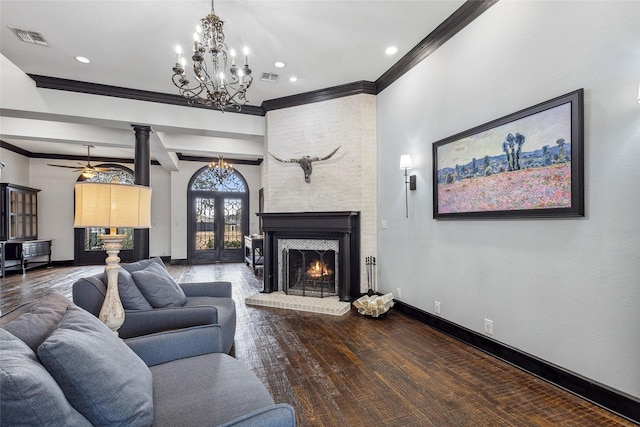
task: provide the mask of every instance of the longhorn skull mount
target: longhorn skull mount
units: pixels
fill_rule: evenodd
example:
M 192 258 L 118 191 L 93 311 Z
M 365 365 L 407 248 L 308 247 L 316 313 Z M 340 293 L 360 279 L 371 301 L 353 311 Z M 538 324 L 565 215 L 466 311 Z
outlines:
M 310 178 L 312 171 L 312 163 L 314 162 L 326 160 L 330 158 L 338 151 L 341 146 L 339 146 L 325 157 L 312 157 L 308 155 L 302 157 L 297 159 L 291 159 L 285 160 L 278 157 L 269 152 L 269 155 L 279 162 L 286 163 L 298 163 L 304 172 L 305 178 L 305 183 L 310 183 Z

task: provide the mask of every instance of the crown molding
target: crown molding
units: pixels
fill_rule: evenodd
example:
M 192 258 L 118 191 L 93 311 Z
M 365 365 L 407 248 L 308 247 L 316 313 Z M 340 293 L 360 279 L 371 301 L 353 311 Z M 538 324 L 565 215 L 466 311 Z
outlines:
M 299 94 L 265 101 L 262 103 L 262 107 L 265 112 L 285 108 L 307 104 L 329 100 L 359 94 L 368 94 L 377 95 L 378 91 L 374 82 L 366 81 L 355 82 L 314 91 Z
M 65 155 L 50 153 L 35 153 L 21 148 L 1 140 L 0 141 L 0 147 L 28 158 L 48 159 L 57 160 L 65 160 L 85 162 L 87 161 L 87 155 Z M 131 164 L 135 163 L 133 159 L 128 159 L 109 157 L 103 157 L 91 156 L 91 161 L 94 162 L 108 163 Z M 160 165 L 160 163 L 156 160 L 152 160 L 151 165 Z
M 240 112 L 230 109 L 225 112 L 264 116 L 269 111 L 318 102 L 359 94 L 369 94 L 376 95 L 389 86 L 407 72 L 435 51 L 447 41 L 496 3 L 499 0 L 468 0 L 410 51 L 374 82 L 368 81 L 359 81 L 318 90 L 264 101 L 261 106 L 245 105 Z M 188 106 L 184 98 L 179 95 L 133 89 L 33 74 L 29 74 L 39 88 L 61 90 L 143 101 L 183 106 Z M 193 108 L 214 109 L 201 104 L 192 104 Z
M 189 106 L 184 98 L 178 95 L 169 94 L 114 86 L 60 78 L 33 74 L 27 74 L 35 82 L 37 87 L 42 88 L 68 91 L 105 96 L 109 96 L 140 101 L 153 102 L 182 106 Z M 261 107 L 245 105 L 239 113 L 233 109 L 226 110 L 224 112 L 263 116 L 265 113 Z M 190 107 L 208 109 L 214 111 L 219 111 L 219 110 L 197 103 Z
M 497 2 L 499 0 L 468 0 L 444 21 L 380 77 L 376 81 L 378 93 L 382 92 L 386 88 L 415 66 L 437 50 L 441 46 Z
M 177 155 L 179 160 L 184 161 L 198 162 L 202 162 L 209 163 L 216 160 L 215 156 L 211 156 L 207 157 L 203 156 L 194 156 L 184 155 L 178 152 Z M 263 159 L 248 160 L 246 159 L 237 159 L 224 157 L 224 161 L 232 164 L 233 165 L 244 165 L 259 166 L 263 161 Z

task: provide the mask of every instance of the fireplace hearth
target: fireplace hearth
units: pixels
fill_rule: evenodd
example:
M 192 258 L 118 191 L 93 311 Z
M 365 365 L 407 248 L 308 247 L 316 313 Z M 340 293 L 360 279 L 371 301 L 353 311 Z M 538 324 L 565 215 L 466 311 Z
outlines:
M 360 245 L 359 212 L 339 212 L 259 213 L 264 233 L 264 294 L 279 290 L 292 295 L 323 297 L 337 295 L 341 301 L 351 301 L 360 296 L 360 270 L 359 259 Z

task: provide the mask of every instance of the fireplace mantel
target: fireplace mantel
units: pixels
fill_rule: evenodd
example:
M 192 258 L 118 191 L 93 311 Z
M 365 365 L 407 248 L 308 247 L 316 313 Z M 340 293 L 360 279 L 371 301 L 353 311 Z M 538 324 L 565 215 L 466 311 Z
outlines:
M 256 214 L 261 218 L 263 231 L 265 235 L 264 244 L 264 287 L 263 292 L 268 293 L 278 290 L 278 277 L 280 273 L 278 269 L 278 239 L 295 239 L 300 238 L 317 239 L 332 238 L 340 241 L 340 258 L 339 289 L 338 293 L 341 301 L 351 301 L 360 296 L 360 213 L 353 211 L 341 211 L 339 212 L 300 212 L 260 213 Z

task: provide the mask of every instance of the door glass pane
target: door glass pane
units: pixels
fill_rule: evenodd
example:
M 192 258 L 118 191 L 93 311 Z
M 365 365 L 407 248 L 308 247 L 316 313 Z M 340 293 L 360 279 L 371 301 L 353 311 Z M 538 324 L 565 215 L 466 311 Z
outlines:
M 197 197 L 195 206 L 196 210 L 195 245 L 195 250 L 209 250 L 216 249 L 215 234 L 215 200 L 211 198 Z
M 207 168 L 202 171 L 194 180 L 190 189 L 197 191 L 212 191 L 235 192 L 245 192 L 246 190 L 242 180 L 234 173 L 228 176 L 222 181 L 221 181 L 216 178 L 213 170 Z
M 224 220 L 225 224 L 224 231 L 224 249 L 241 249 L 242 247 L 243 232 L 242 227 L 242 199 L 224 199 Z
M 10 191 L 10 207 L 9 211 L 12 213 L 17 213 L 17 193 L 14 191 Z
M 12 239 L 16 238 L 18 234 L 18 230 L 17 215 L 10 215 L 10 224 L 9 228 L 10 228 L 9 234 L 9 238 Z

